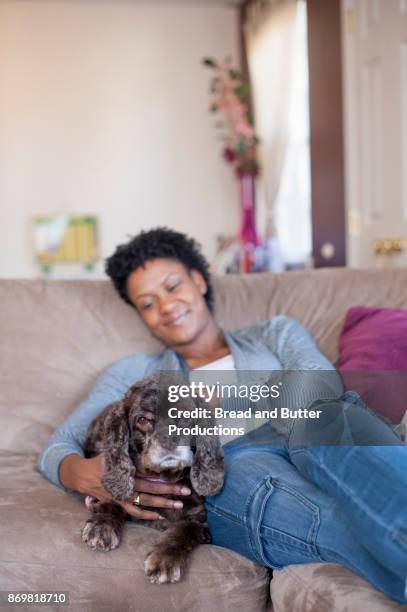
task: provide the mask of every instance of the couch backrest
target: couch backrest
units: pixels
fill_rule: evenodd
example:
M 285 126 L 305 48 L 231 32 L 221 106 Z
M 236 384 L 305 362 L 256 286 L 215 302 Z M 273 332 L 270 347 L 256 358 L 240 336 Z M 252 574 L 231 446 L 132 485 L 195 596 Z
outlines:
M 119 299 L 108 281 L 74 281 L 0 280 L 0 335 L 1 339 L 0 364 L 0 449 L 21 452 L 37 452 L 52 431 L 77 405 L 94 383 L 97 376 L 116 360 L 131 353 L 160 351 L 160 346 L 143 326 L 134 310 Z M 401 308 L 407 308 L 407 269 L 388 271 L 360 271 L 344 269 L 320 270 L 284 273 L 280 275 L 264 274 L 218 277 L 214 278 L 216 301 L 216 315 L 221 325 L 228 329 L 236 329 L 280 313 L 289 315 L 301 321 L 315 337 L 322 351 L 334 362 L 337 357 L 338 340 L 345 313 L 349 307 L 360 304 Z

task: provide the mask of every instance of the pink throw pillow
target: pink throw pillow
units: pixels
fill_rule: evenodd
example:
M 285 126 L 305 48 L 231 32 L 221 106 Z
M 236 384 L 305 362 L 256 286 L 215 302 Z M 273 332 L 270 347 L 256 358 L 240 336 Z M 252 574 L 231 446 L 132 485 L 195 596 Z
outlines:
M 407 310 L 356 306 L 347 311 L 339 343 L 339 357 L 338 368 L 341 372 L 346 389 L 357 391 L 368 406 L 394 423 L 399 423 L 407 409 Z

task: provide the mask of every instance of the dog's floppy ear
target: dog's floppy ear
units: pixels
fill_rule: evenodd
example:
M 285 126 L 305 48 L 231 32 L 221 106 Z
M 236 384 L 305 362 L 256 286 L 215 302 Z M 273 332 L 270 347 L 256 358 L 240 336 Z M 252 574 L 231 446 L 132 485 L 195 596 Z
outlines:
M 207 496 L 212 496 L 217 494 L 222 488 L 224 479 L 224 455 L 218 436 L 210 436 L 196 435 L 196 451 L 194 455 L 190 473 L 191 484 L 198 495 Z M 208 424 L 215 425 L 214 418 L 201 420 L 199 424 L 206 428 Z
M 123 399 L 113 404 L 107 414 L 104 422 L 103 443 L 103 467 L 102 484 L 109 493 L 117 500 L 125 500 L 130 498 L 134 492 L 135 484 L 135 467 L 129 455 L 129 443 L 130 437 L 128 416 L 131 403 L 131 399 L 134 392 L 129 391 Z

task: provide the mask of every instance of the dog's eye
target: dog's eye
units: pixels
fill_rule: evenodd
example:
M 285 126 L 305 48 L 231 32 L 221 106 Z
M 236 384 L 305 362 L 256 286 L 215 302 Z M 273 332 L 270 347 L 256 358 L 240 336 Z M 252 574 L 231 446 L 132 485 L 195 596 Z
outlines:
M 139 416 L 137 419 L 137 425 L 138 429 L 144 432 L 152 431 L 154 427 L 154 421 L 150 420 L 143 416 Z

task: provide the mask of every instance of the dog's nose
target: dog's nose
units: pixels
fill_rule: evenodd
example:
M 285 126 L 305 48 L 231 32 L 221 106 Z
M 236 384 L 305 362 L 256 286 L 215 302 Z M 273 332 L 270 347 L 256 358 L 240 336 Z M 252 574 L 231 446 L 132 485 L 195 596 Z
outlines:
M 180 459 L 174 455 L 167 455 L 160 463 L 160 467 L 163 468 L 171 468 L 176 467 L 180 464 Z
M 151 462 L 163 469 L 166 468 L 177 468 L 181 465 L 185 467 L 191 465 L 193 456 L 192 452 L 189 446 L 180 446 L 170 449 L 157 446 L 150 451 L 150 458 Z
M 184 466 L 191 465 L 192 461 L 192 452 L 189 446 L 178 446 L 174 449 L 168 450 L 163 453 L 160 458 L 159 463 L 161 468 L 176 468 L 182 465 Z

